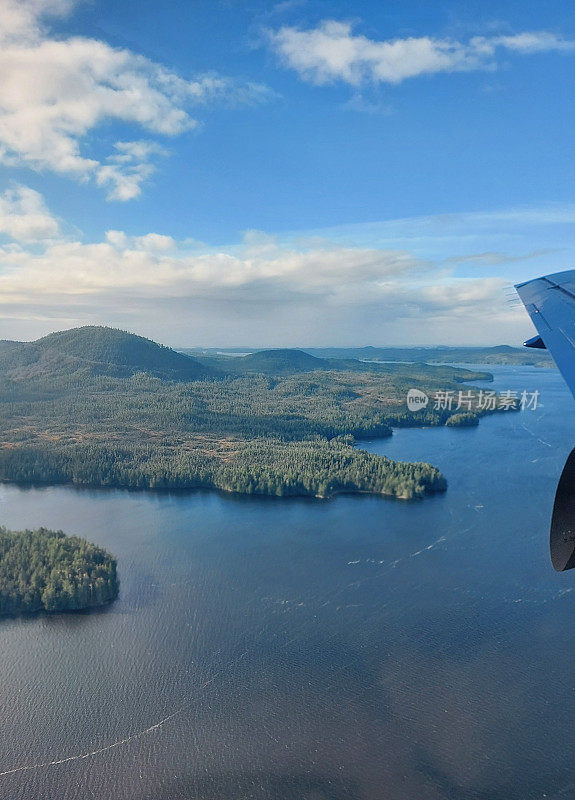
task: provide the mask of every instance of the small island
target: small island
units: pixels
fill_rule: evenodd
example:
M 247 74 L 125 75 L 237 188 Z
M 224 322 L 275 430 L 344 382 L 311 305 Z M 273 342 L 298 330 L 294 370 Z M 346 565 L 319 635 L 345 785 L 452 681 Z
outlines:
M 479 423 L 479 418 L 478 414 L 470 412 L 454 413 L 449 417 L 445 423 L 447 427 L 466 427 L 477 426 Z
M 52 612 L 79 611 L 106 605 L 117 597 L 119 588 L 115 559 L 103 549 L 79 537 L 67 536 L 61 531 L 54 531 L 43 528 L 15 533 L 0 526 L 0 616 L 17 616 L 41 611 Z

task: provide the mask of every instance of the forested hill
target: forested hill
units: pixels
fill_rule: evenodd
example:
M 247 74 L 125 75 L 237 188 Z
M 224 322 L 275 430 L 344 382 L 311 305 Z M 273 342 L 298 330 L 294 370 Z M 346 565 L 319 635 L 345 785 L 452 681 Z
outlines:
M 144 372 L 169 380 L 195 380 L 213 375 L 215 370 L 191 357 L 156 343 L 146 338 L 108 327 L 86 326 L 51 334 L 36 341 L 27 343 L 8 341 L 0 342 L 0 369 L 22 380 L 31 377 L 80 373 L 87 376 L 106 375 L 117 377 L 129 377 L 138 372 Z
M 247 372 L 266 374 L 292 374 L 309 371 L 330 369 L 334 366 L 325 359 L 319 358 L 297 349 L 271 349 L 256 352 L 240 358 L 235 358 L 227 362 L 227 366 L 237 372 Z
M 477 414 L 462 414 L 456 398 L 470 389 L 462 381 L 491 379 L 489 374 L 426 364 L 363 364 L 358 361 L 317 358 L 298 350 L 266 351 L 249 356 L 212 359 L 212 363 L 204 363 L 138 336 L 108 328 L 86 327 L 49 335 L 33 343 L 0 342 L 0 480 L 34 483 L 70 483 L 78 485 L 166 489 L 204 487 L 249 494 L 330 496 L 341 491 L 364 491 L 409 499 L 445 489 L 445 478 L 431 465 L 398 463 L 360 451 L 353 441 L 391 435 L 397 426 L 466 425 L 477 421 Z M 456 400 L 452 407 L 430 406 L 417 412 L 407 410 L 406 393 L 414 387 L 430 396 L 448 389 Z

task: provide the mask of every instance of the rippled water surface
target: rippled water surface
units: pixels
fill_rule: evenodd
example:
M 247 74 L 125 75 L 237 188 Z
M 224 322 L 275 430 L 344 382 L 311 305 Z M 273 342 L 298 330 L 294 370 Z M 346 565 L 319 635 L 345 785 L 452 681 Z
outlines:
M 474 800 L 522 800 L 575 797 L 575 573 L 554 574 L 548 559 L 547 530 L 556 483 L 575 438 L 575 406 L 556 371 L 498 368 L 497 387 L 542 391 L 538 410 L 483 420 L 477 429 L 401 430 L 391 439 L 367 444 L 370 450 L 406 460 L 427 460 L 438 465 L 449 479 L 448 493 L 414 504 L 362 496 L 341 496 L 329 502 L 233 497 L 211 493 L 163 494 L 0 487 L 0 522 L 14 528 L 44 525 L 87 536 L 116 554 L 122 582 L 120 600 L 101 613 L 0 622 L 0 800 L 237 800 Z

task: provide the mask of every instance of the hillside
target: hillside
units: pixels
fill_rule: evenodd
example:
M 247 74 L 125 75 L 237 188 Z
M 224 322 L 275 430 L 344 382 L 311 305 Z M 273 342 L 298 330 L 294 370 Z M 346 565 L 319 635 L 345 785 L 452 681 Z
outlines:
M 297 349 L 271 349 L 259 351 L 243 357 L 233 359 L 233 366 L 238 370 L 267 374 L 291 374 L 332 368 L 327 360 L 319 358 Z
M 112 328 L 93 326 L 87 326 L 51 334 L 36 341 L 27 343 L 8 341 L 0 342 L 0 368 L 19 381 L 28 378 L 107 375 L 113 377 L 129 377 L 141 371 L 167 380 L 195 380 L 213 375 L 213 370 L 195 359 L 139 336 Z

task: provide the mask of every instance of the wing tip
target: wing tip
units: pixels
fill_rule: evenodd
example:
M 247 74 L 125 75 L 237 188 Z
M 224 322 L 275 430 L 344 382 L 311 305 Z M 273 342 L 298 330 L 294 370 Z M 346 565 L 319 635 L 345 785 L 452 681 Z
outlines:
M 541 336 L 537 335 L 523 342 L 523 346 L 528 348 L 541 349 L 547 349 L 545 344 Z

